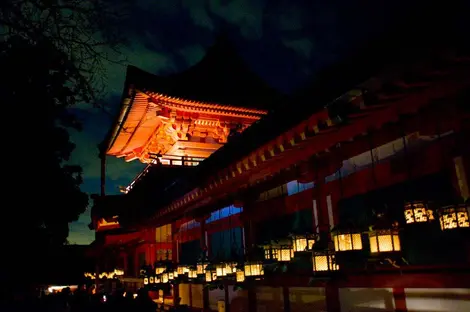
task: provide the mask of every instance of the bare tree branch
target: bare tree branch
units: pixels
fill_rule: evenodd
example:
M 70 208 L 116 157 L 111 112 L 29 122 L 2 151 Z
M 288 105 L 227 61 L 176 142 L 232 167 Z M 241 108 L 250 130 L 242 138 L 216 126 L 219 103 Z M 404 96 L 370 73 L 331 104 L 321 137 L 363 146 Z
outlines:
M 6 41 L 13 36 L 19 36 L 34 44 L 40 41 L 50 43 L 67 58 L 62 61 L 68 63 L 70 71 L 73 72 L 70 83 L 80 96 L 76 101 L 97 104 L 103 95 L 107 83 L 106 66 L 109 62 L 123 64 L 126 60 L 120 52 L 125 42 L 121 28 L 127 16 L 126 12 L 132 1 L 123 1 L 125 5 L 119 5 L 119 1 L 107 0 L 5 0 L 0 2 L 0 40 Z

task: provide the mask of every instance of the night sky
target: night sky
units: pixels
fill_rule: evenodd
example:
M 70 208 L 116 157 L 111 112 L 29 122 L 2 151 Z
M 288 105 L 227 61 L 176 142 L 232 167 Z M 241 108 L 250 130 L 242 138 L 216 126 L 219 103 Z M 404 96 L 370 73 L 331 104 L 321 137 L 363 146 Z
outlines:
M 287 93 L 302 87 L 321 69 L 345 57 L 370 38 L 378 36 L 392 23 L 400 20 L 410 3 L 403 0 L 391 1 L 346 0 L 326 1 L 315 0 L 307 1 L 281 0 L 262 1 L 250 0 L 186 0 L 170 0 L 164 1 L 136 0 L 137 5 L 129 11 L 129 18 L 123 21 L 129 42 L 123 53 L 131 64 L 153 73 L 163 75 L 182 71 L 198 62 L 204 55 L 216 35 L 222 31 L 226 33 L 250 67 L 271 85 Z M 110 64 L 108 68 L 108 94 L 105 100 L 107 111 L 80 107 L 74 110 L 84 123 L 84 131 L 71 134 L 77 147 L 70 162 L 80 164 L 84 171 L 84 183 L 81 189 L 90 194 L 99 193 L 100 173 L 97 145 L 106 135 L 118 110 L 125 76 L 125 66 Z M 120 185 L 127 185 L 144 166 L 136 161 L 128 163 L 108 156 L 106 194 L 116 194 Z M 70 225 L 69 243 L 88 244 L 94 240 L 94 233 L 87 228 L 90 221 L 90 208 L 78 220 Z

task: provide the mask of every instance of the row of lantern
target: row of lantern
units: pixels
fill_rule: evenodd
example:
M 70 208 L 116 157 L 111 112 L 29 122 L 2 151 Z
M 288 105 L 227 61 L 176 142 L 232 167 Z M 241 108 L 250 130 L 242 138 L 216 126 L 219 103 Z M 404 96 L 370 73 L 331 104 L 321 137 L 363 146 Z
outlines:
M 263 265 L 262 262 L 248 262 L 243 265 L 243 270 L 238 267 L 237 263 L 233 262 L 227 263 L 212 264 L 206 263 L 198 263 L 195 268 L 190 266 L 183 265 L 179 265 L 176 270 L 170 270 L 166 269 L 162 266 L 155 268 L 155 275 L 146 277 L 144 279 L 144 285 L 152 284 L 169 283 L 180 275 L 186 275 L 190 279 L 196 279 L 200 276 L 202 276 L 206 282 L 213 282 L 220 278 L 236 275 L 235 276 L 237 282 L 243 282 L 248 276 L 256 277 L 264 275 Z
M 362 232 L 352 228 L 344 229 L 336 228 L 331 232 L 332 248 L 328 246 L 320 250 L 315 250 L 316 237 L 312 235 L 293 235 L 291 243 L 264 246 L 264 256 L 266 260 L 274 260 L 280 262 L 288 262 L 292 260 L 295 252 L 312 252 L 312 268 L 314 272 L 333 271 L 340 269 L 335 259 L 335 253 L 363 250 Z M 188 278 L 195 279 L 202 276 L 206 282 L 213 282 L 221 278 L 235 275 L 236 282 L 243 282 L 246 277 L 259 277 L 264 275 L 263 262 L 248 262 L 244 264 L 242 269 L 233 262 L 215 264 L 203 263 L 198 263 L 195 268 L 188 266 L 180 265 L 174 270 L 169 270 L 163 266 L 155 268 L 155 276 L 144 278 L 144 284 L 150 284 L 167 283 L 181 275 L 186 274 Z M 383 253 L 390 253 L 402 251 L 398 228 L 396 224 L 389 227 L 379 227 L 368 231 L 369 244 L 371 254 L 376 255 Z M 455 205 L 439 208 L 438 214 L 442 231 L 460 228 L 470 228 L 469 215 L 469 205 Z M 433 211 L 425 202 L 419 202 L 405 203 L 404 210 L 406 224 L 430 222 L 435 220 Z
M 462 228 L 470 228 L 470 206 L 467 204 L 460 204 L 458 205 L 443 206 L 437 209 L 441 230 L 444 231 Z M 404 210 L 405 220 L 407 224 L 420 223 L 428 223 L 435 220 L 434 214 L 434 210 L 430 208 L 426 202 L 420 201 L 410 202 L 405 204 Z

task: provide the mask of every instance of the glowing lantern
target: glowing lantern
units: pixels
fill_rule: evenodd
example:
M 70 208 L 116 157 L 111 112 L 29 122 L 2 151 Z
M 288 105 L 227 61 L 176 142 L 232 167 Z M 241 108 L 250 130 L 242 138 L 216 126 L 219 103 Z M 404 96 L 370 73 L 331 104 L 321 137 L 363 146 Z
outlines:
M 280 246 L 277 260 L 283 262 L 287 262 L 291 260 L 294 256 L 294 251 L 292 247 L 290 246 Z
M 160 275 L 157 275 L 157 277 L 156 275 L 154 279 L 155 283 L 161 283 L 161 279 Z
M 261 262 L 246 262 L 244 266 L 244 275 L 247 276 L 260 276 L 264 275 L 264 273 L 263 266 Z
M 152 275 L 149 279 L 149 283 L 153 284 L 154 282 L 154 278 Z
M 227 275 L 227 269 L 226 271 L 227 265 L 228 264 L 222 263 L 216 265 L 216 271 L 217 277 L 222 277 Z
M 336 264 L 335 259 L 335 253 L 329 250 L 323 250 L 321 251 L 313 251 L 312 256 L 313 271 L 315 272 L 330 271 L 335 271 L 339 269 L 339 266 Z
M 379 229 L 377 230 L 373 230 L 369 233 L 369 237 L 370 249 L 372 254 L 388 252 L 396 252 L 401 250 L 399 233 L 397 229 Z
M 237 269 L 237 263 L 226 263 L 226 271 L 227 275 L 230 275 L 236 273 Z
M 245 278 L 245 272 L 242 270 L 238 269 L 236 272 L 236 282 L 244 282 Z
M 157 264 L 155 268 L 155 274 L 161 274 L 166 270 L 166 266 L 162 264 Z
M 169 280 L 173 280 L 174 278 L 174 273 L 173 272 L 169 272 L 168 274 L 168 278 Z
M 169 273 L 162 273 L 161 275 L 162 279 L 162 283 L 168 283 L 169 281 Z
M 149 282 L 148 278 L 144 278 L 143 282 L 144 280 L 144 285 L 147 285 Z
M 193 279 L 197 278 L 197 270 L 195 269 L 190 269 L 188 273 L 188 278 L 192 278 Z
M 213 265 L 207 265 L 205 271 L 205 281 L 208 282 L 212 282 L 216 280 L 217 278 L 217 272 Z
M 310 235 L 293 235 L 292 238 L 293 251 L 296 252 L 301 252 L 309 250 L 311 250 L 315 242 L 314 236 Z
M 424 223 L 433 221 L 435 219 L 434 216 L 433 210 L 429 208 L 427 204 L 421 201 L 415 202 L 406 202 L 404 208 L 404 212 L 405 220 L 407 224 L 418 223 Z
M 439 219 L 441 228 L 443 231 L 461 228 L 470 228 L 470 222 L 469 217 L 470 213 L 469 210 L 469 206 L 465 204 L 455 205 L 443 207 L 438 210 Z
M 340 252 L 360 250 L 363 248 L 362 243 L 361 233 L 359 231 L 349 230 L 341 230 L 337 229 L 332 231 L 332 237 L 334 245 L 335 252 Z
M 268 260 L 277 260 L 279 252 L 278 248 L 276 248 L 272 246 L 268 245 L 267 245 L 265 246 L 264 247 L 264 251 L 265 259 Z
M 180 275 L 185 274 L 189 272 L 189 267 L 185 265 L 181 265 L 179 266 L 178 266 L 177 270 L 177 274 Z
M 197 264 L 196 269 L 198 275 L 200 275 L 204 274 L 205 270 L 208 265 L 209 264 L 201 262 Z

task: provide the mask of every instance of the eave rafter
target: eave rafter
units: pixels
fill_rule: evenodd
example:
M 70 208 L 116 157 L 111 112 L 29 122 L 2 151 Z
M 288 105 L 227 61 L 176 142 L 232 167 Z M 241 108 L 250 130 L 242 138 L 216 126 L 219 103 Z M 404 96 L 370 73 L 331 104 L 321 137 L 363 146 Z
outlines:
M 263 110 L 216 104 L 205 103 L 172 97 L 157 93 L 143 90 L 142 92 L 146 94 L 153 103 L 172 109 L 177 110 L 194 113 L 204 113 L 230 117 L 234 117 L 258 120 L 263 116 L 267 114 L 267 111 Z

